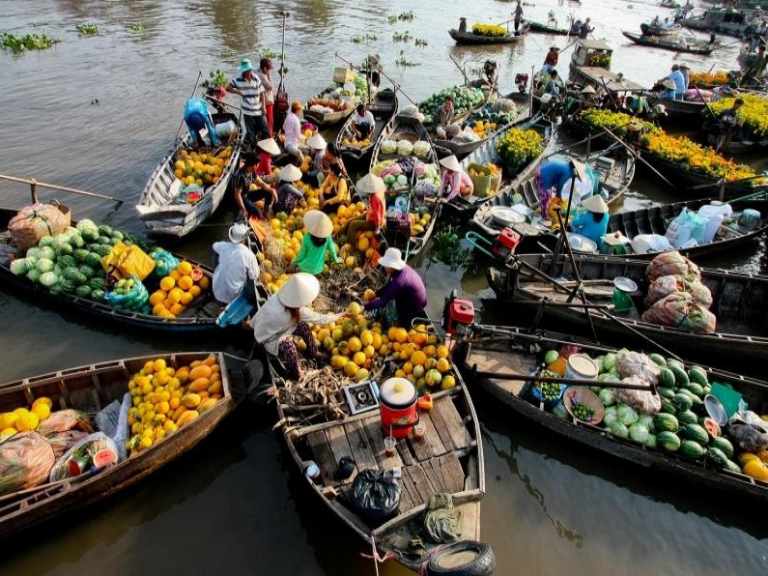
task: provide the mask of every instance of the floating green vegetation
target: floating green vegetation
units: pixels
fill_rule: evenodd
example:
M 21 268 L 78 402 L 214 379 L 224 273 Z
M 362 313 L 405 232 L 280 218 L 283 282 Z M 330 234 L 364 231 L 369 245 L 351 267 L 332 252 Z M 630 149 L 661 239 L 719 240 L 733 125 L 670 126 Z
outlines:
M 91 23 L 84 23 L 76 26 L 76 29 L 81 37 L 84 36 L 89 36 L 98 35 L 99 31 L 98 25 Z
M 401 50 L 399 58 L 395 62 L 396 66 L 404 68 L 418 66 L 419 64 L 415 62 L 411 61 L 407 59 L 403 50 Z
M 415 16 L 412 10 L 407 12 L 403 12 L 397 15 L 393 14 L 387 16 L 388 24 L 392 25 L 397 23 L 399 21 L 406 22 L 413 21 Z
M 378 39 L 377 35 L 373 34 L 367 34 L 363 35 L 356 35 L 351 38 L 352 42 L 358 44 L 364 43 L 368 43 L 379 40 Z
M 449 227 L 436 233 L 433 242 L 433 249 L 430 258 L 432 261 L 442 263 L 448 265 L 453 272 L 460 267 L 466 267 L 473 263 L 473 257 L 470 251 L 464 249 L 461 245 L 461 239 L 452 226 Z
M 145 26 L 144 24 L 140 22 L 130 24 L 126 25 L 126 28 L 131 31 L 136 32 L 141 32 L 145 31 Z
M 276 52 L 268 47 L 265 47 L 260 50 L 259 54 L 260 58 L 274 59 L 278 57 L 279 57 L 279 53 Z
M 413 39 L 413 37 L 408 30 L 404 32 L 398 32 L 394 33 L 392 38 L 394 42 L 408 42 Z
M 19 53 L 28 50 L 44 50 L 50 48 L 55 44 L 61 42 L 61 38 L 54 38 L 46 34 L 27 34 L 23 36 L 16 36 L 10 33 L 3 33 L 0 37 L 0 44 L 3 48 L 11 50 L 15 53 Z
M 415 38 L 414 42 L 416 47 L 424 47 L 428 46 L 428 43 L 426 39 L 420 38 Z

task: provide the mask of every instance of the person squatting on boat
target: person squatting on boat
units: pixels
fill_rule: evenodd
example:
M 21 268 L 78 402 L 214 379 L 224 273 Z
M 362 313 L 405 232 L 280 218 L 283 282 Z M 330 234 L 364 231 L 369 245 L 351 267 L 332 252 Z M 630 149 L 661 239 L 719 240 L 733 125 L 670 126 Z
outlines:
M 275 189 L 256 174 L 256 167 L 258 163 L 257 157 L 251 154 L 246 154 L 243 160 L 243 166 L 234 172 L 230 181 L 230 186 L 236 203 L 243 217 L 246 221 L 251 217 L 265 219 L 271 205 L 277 201 L 277 193 Z M 264 200 L 264 209 L 259 208 L 255 203 Z
M 395 248 L 388 248 L 379 261 L 379 265 L 384 268 L 388 276 L 387 282 L 377 290 L 375 298 L 364 304 L 364 310 L 375 310 L 385 308 L 390 302 L 394 302 L 394 306 L 397 316 L 397 322 L 400 326 L 409 327 L 414 319 L 426 317 L 427 298 L 425 285 L 418 273 L 403 260 L 401 251 Z
M 203 98 L 193 97 L 186 101 L 184 112 L 184 121 L 188 129 L 193 147 L 205 146 L 205 141 L 202 136 L 201 132 L 203 128 L 207 129 L 207 134 L 212 147 L 218 146 L 218 140 L 215 133 L 215 129 L 208 106 Z
M 214 243 L 213 248 L 217 262 L 212 279 L 212 288 L 215 299 L 224 304 L 229 304 L 241 293 L 247 296 L 249 300 L 255 300 L 255 283 L 258 279 L 260 272 L 257 259 L 253 252 L 244 244 L 248 234 L 248 228 L 242 224 L 235 224 L 229 230 L 229 242 L 223 241 Z

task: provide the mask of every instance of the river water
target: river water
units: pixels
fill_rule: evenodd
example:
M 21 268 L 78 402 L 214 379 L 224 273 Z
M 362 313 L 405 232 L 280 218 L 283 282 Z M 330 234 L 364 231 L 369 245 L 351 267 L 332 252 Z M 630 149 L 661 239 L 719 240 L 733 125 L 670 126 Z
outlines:
M 446 33 L 464 15 L 471 22 L 503 22 L 514 4 L 493 0 L 477 0 L 470 5 L 430 0 L 415 4 L 405 0 L 269 1 L 32 0 L 4 3 L 0 29 L 15 33 L 46 32 L 64 40 L 51 50 L 18 55 L 0 53 L 0 83 L 3 93 L 1 172 L 107 193 L 127 202 L 114 214 L 107 202 L 66 197 L 76 218 L 91 217 L 139 234 L 144 232 L 131 205 L 173 140 L 198 72 L 221 68 L 231 75 L 243 56 L 256 61 L 261 48 L 280 49 L 282 8 L 290 12 L 286 37 L 289 94 L 302 100 L 326 87 L 341 56 L 359 63 L 368 52 L 380 54 L 386 70 L 416 102 L 442 87 L 463 81 L 449 55 L 471 70 L 490 58 L 500 62 L 500 86 L 511 91 L 514 74 L 540 64 L 547 46 L 564 40 L 535 35 L 516 47 L 456 48 Z M 141 574 L 361 575 L 375 573 L 353 536 L 324 516 L 291 473 L 277 437 L 271 431 L 273 410 L 244 405 L 201 445 L 130 491 L 1 544 L 0 575 Z M 483 538 L 495 548 L 499 574 L 765 574 L 768 569 L 768 527 L 758 510 L 691 486 L 606 462 L 515 421 L 485 398 L 476 398 L 483 423 L 488 489 L 483 509 Z M 2 316 L 0 381 L 91 362 L 168 350 L 222 348 L 241 355 L 249 350 L 248 338 L 223 344 L 210 339 L 183 340 L 129 333 L 70 314 L 62 315 L 0 291 Z M 568 15 L 591 16 L 598 38 L 606 38 L 616 49 L 613 68 L 644 84 L 665 75 L 674 61 L 691 63 L 693 68 L 732 68 L 738 47 L 726 47 L 710 59 L 630 46 L 619 29 L 633 30 L 660 10 L 651 1 L 569 4 L 548 0 L 525 6 L 525 16 L 543 22 L 552 9 L 563 26 Z M 430 313 L 439 315 L 445 293 L 455 287 L 482 307 L 482 298 L 490 296 L 482 270 L 454 271 L 425 259 L 418 265 L 430 291 Z M 174 249 L 208 261 L 211 242 L 223 235 L 233 213 L 221 212 L 210 226 Z M 627 204 L 670 199 L 655 181 L 640 173 Z M 28 200 L 27 190 L 0 182 L 3 206 L 19 206 Z M 755 269 L 763 248 L 757 245 L 726 264 Z M 406 31 L 429 42 L 426 47 L 393 42 L 392 33 Z M 74 27 L 85 22 L 97 23 L 99 36 L 79 39 Z M 413 20 L 387 24 L 387 15 L 413 10 Z M 350 37 L 367 34 L 378 38 L 358 45 Z M 400 56 L 418 65 L 404 69 L 394 66 Z M 126 25 L 139 22 L 146 27 L 143 33 L 128 31 Z M 404 573 L 396 565 L 386 565 L 381 574 Z

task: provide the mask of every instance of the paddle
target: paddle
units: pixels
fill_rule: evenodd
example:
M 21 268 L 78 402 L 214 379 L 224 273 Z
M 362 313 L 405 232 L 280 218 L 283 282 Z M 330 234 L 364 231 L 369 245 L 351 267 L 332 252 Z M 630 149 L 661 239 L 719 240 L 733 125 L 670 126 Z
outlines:
M 469 85 L 470 81 L 464 70 L 461 66 L 452 55 L 448 55 L 451 60 L 460 71 L 464 79 L 466 85 Z

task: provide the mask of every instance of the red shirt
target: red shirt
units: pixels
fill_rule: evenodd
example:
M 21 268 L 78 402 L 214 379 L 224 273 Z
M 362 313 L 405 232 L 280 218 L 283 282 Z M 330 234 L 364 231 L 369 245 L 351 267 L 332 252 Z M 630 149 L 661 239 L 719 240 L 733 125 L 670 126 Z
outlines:
M 370 199 L 369 209 L 366 216 L 366 221 L 373 223 L 378 230 L 383 227 L 385 222 L 385 209 L 384 200 L 380 194 L 373 194 Z
M 267 176 L 271 174 L 272 170 L 271 159 L 271 155 L 264 151 L 259 151 L 259 162 L 256 167 L 256 174 L 260 176 Z

